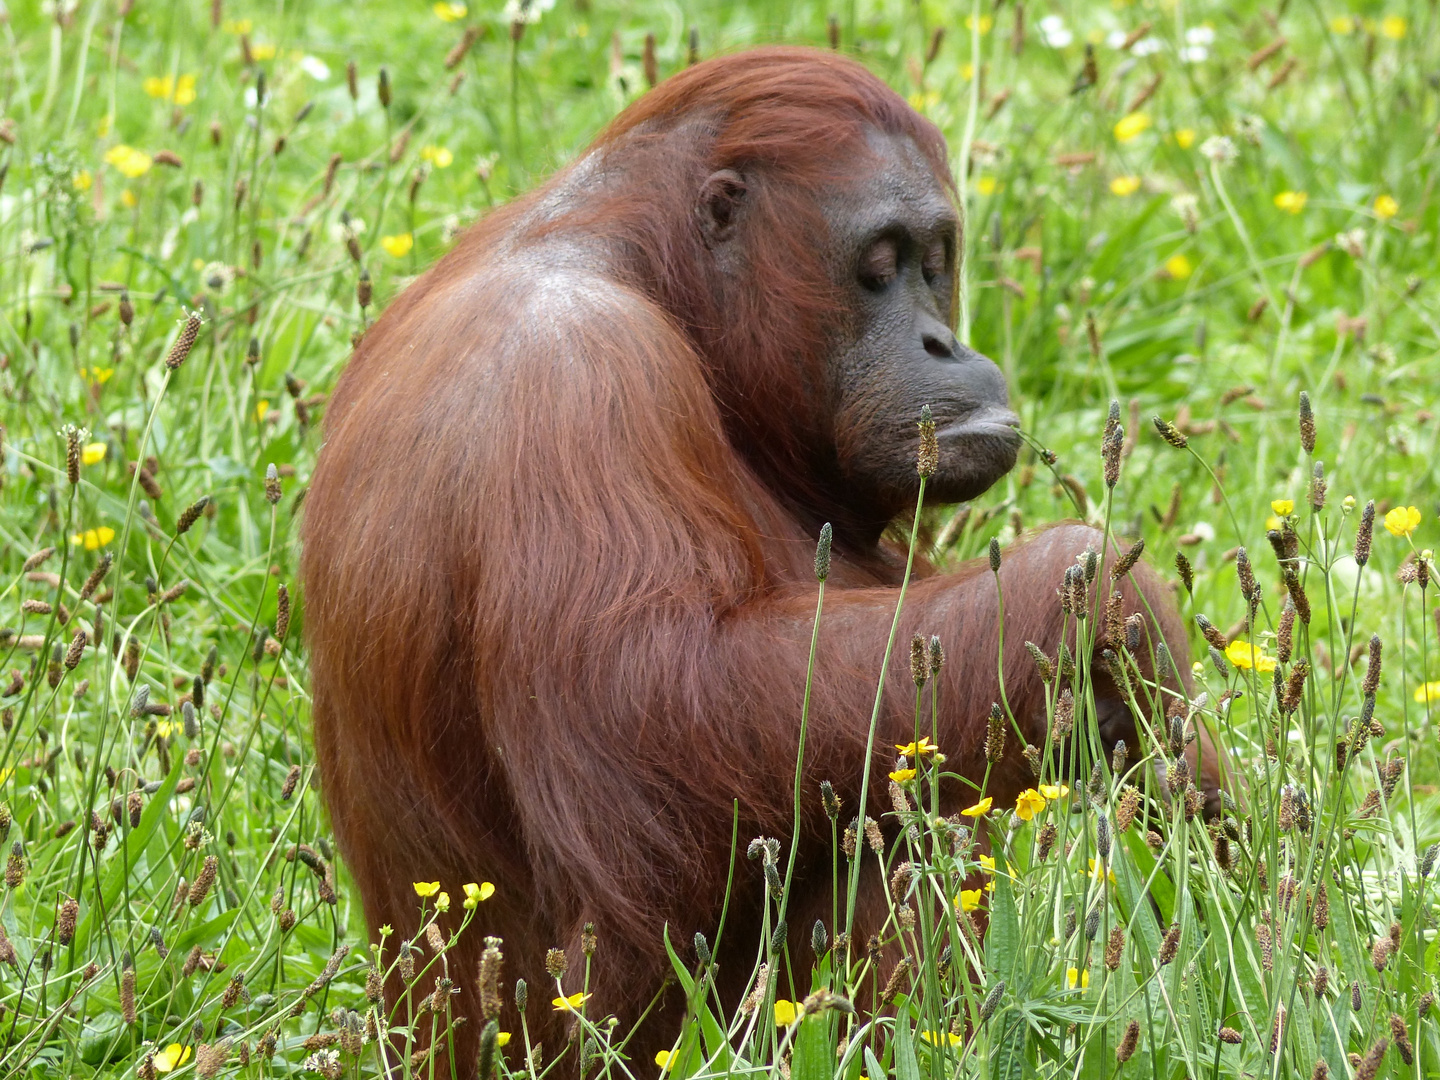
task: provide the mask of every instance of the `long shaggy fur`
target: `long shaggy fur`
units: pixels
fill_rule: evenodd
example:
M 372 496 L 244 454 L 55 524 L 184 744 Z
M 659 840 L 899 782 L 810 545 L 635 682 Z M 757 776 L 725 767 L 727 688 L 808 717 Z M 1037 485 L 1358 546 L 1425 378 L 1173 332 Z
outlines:
M 596 923 L 591 1011 L 633 1021 L 660 987 L 667 967 L 660 935 L 714 934 L 726 883 L 735 802 L 741 838 L 790 835 L 791 786 L 815 592 L 811 563 L 816 527 L 833 513 L 810 488 L 816 459 L 843 434 L 828 430 L 816 389 L 827 345 L 844 317 L 819 258 L 827 235 L 817 196 L 867 160 L 866 128 L 908 135 L 948 183 L 941 136 L 857 63 L 808 50 L 767 49 L 697 65 L 652 91 L 619 118 L 576 164 L 482 222 L 392 305 L 364 337 L 336 390 L 305 511 L 303 573 L 322 790 L 370 924 L 412 935 L 418 903 L 411 882 L 438 879 L 457 897 L 463 882 L 490 880 L 498 887 L 448 960 L 466 1024 L 456 1031 L 456 1069 L 471 1072 L 481 1020 L 474 979 L 483 934 L 503 937 L 508 976 L 530 981 L 530 1031 L 554 1054 L 566 1036 L 542 963 L 547 947 L 567 947 L 573 960 L 565 991 L 579 989 L 581 928 Z M 828 830 L 815 785 L 828 778 L 854 813 L 877 672 L 896 599 L 897 563 L 884 549 L 848 546 L 838 524 L 805 761 L 805 824 L 792 926 L 811 908 L 828 913 Z M 997 593 L 985 566 L 919 580 L 907 598 L 902 635 L 939 633 L 951 660 L 940 677 L 940 743 L 958 773 L 981 776 L 986 719 L 996 686 Z M 1058 647 L 1060 575 L 1099 534 L 1072 525 L 1008 552 L 1002 569 L 1008 699 L 1040 742 L 1044 699 L 1022 642 Z M 759 176 L 752 211 L 763 216 L 741 290 L 716 272 L 693 220 L 693 194 L 708 173 L 728 167 Z M 760 908 L 753 866 L 742 861 L 718 963 L 735 986 L 750 968 Z M 909 741 L 914 690 L 897 655 L 872 768 L 890 768 L 889 742 Z M 1185 642 L 1164 589 L 1140 567 L 1136 573 L 1180 662 Z M 1030 783 L 1014 739 L 989 784 L 999 803 Z M 654 1023 L 651 1042 L 669 1044 L 672 1026 Z M 501 1028 L 519 1030 L 510 1004 Z M 878 888 L 861 910 L 881 910 Z

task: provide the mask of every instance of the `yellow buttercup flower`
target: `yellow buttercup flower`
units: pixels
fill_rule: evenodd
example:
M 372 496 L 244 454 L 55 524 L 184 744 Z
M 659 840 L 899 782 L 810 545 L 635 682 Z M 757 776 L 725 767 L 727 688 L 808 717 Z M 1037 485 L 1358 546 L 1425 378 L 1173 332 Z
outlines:
M 182 106 L 192 103 L 196 97 L 196 76 L 192 74 L 183 74 L 177 79 L 169 75 L 148 77 L 143 80 L 142 87 L 145 93 L 153 98 L 170 101 Z
M 1084 971 L 1080 971 L 1073 967 L 1068 967 L 1066 973 L 1066 983 L 1067 989 L 1075 989 L 1077 985 L 1081 988 L 1088 988 L 1089 980 L 1088 969 Z
M 931 742 L 928 736 L 922 736 L 918 741 L 906 744 L 894 744 L 900 754 L 909 757 L 920 757 L 928 755 L 938 750 L 938 745 Z
M 1038 813 L 1044 810 L 1046 803 L 1045 797 L 1039 792 L 1032 788 L 1022 791 L 1016 799 L 1015 815 L 1023 821 L 1030 821 Z
M 1040 785 L 1039 792 L 1048 800 L 1053 800 L 1065 797 L 1069 794 L 1069 786 L 1063 785 Z
M 89 367 L 91 368 L 81 368 L 80 375 L 87 381 L 93 384 L 102 385 L 114 375 L 114 368 Z
M 794 1003 L 785 999 L 777 999 L 774 1004 L 774 1014 L 776 1026 L 787 1027 L 793 1024 L 799 1015 L 799 1011 Z
M 426 145 L 420 152 L 420 157 L 438 169 L 445 169 L 453 163 L 454 157 L 452 152 L 448 147 L 437 145 Z
M 158 1073 L 168 1073 L 187 1062 L 192 1055 L 192 1048 L 188 1046 L 182 1046 L 177 1043 L 173 1043 L 156 1052 L 153 1059 L 154 1070 Z
M 1182 253 L 1177 253 L 1169 258 L 1164 265 L 1166 270 L 1170 277 L 1176 280 L 1186 280 L 1193 273 L 1193 267 L 1187 256 Z
M 408 254 L 413 248 L 413 235 L 407 232 L 400 234 L 383 236 L 380 241 L 383 249 L 394 258 L 401 258 Z
M 1132 112 L 1119 120 L 1114 127 L 1114 136 L 1118 142 L 1124 143 L 1132 141 L 1145 131 L 1150 128 L 1152 123 L 1148 114 L 1141 112 Z
M 1392 14 L 1384 17 L 1381 21 L 1380 30 L 1383 35 L 1394 40 L 1398 40 L 1406 37 L 1407 23 L 1404 17 Z
M 108 526 L 98 526 L 100 527 L 85 530 L 81 533 L 74 534 L 70 538 L 72 544 L 81 545 L 87 550 L 96 550 L 107 545 L 113 541 L 116 535 L 114 529 Z
M 121 192 L 120 201 L 123 206 L 128 209 L 134 209 L 138 204 L 138 200 L 134 192 L 129 189 L 126 189 Z
M 1394 217 L 1398 213 L 1399 207 L 1398 203 L 1394 197 L 1388 194 L 1382 194 L 1374 200 L 1373 209 L 1375 215 L 1383 220 L 1387 220 Z
M 1290 516 L 1294 510 L 1294 501 L 1291 499 L 1278 499 L 1272 501 L 1270 505 L 1273 513 L 1280 517 Z
M 269 402 L 263 399 L 256 402 L 255 413 L 256 421 L 260 423 L 264 421 L 270 409 Z
M 920 1031 L 917 1036 L 929 1045 L 947 1045 L 951 1047 L 959 1047 L 962 1043 L 962 1039 L 959 1035 L 949 1032 Z
M 134 179 L 147 173 L 153 164 L 152 156 L 123 143 L 110 149 L 105 155 L 104 160 L 128 178 Z
M 105 458 L 107 450 L 107 444 L 99 442 L 85 444 L 82 448 L 82 463 L 87 466 L 97 464 Z
M 440 882 L 435 881 L 433 882 L 416 882 L 412 883 L 415 893 L 422 898 L 429 898 L 435 896 L 440 890 Z
M 1195 130 L 1188 128 L 1183 128 L 1175 131 L 1175 140 L 1178 146 L 1182 149 L 1189 149 L 1194 143 L 1196 136 Z
M 903 783 L 913 779 L 916 775 L 916 770 L 912 768 L 906 768 L 893 771 L 889 773 L 889 778 L 897 783 Z
M 557 997 L 551 1000 L 555 1011 L 561 1012 L 568 1011 L 576 1011 L 592 995 L 578 992 L 565 997 Z
M 996 861 L 994 857 L 983 854 L 978 854 L 978 860 L 984 873 L 990 874 L 994 874 L 996 867 Z
M 1272 672 L 1276 669 L 1276 658 L 1266 655 L 1264 647 L 1238 639 L 1229 643 L 1225 651 L 1226 658 L 1236 667 L 1243 669 L 1253 669 L 1261 673 Z
M 251 48 L 251 55 L 257 61 L 265 61 L 273 59 L 276 55 L 277 50 L 275 44 L 254 44 Z
M 980 34 L 986 34 L 993 28 L 993 19 L 991 15 L 987 14 L 983 14 L 979 16 L 978 28 Z M 966 31 L 970 31 L 976 29 L 976 17 L 973 15 L 967 15 L 964 23 Z
M 1392 508 L 1386 515 L 1384 519 L 1385 528 L 1393 535 L 1399 537 L 1409 537 L 1420 523 L 1422 514 L 1415 506 Z
M 511 1033 L 507 1032 L 498 1032 L 496 1038 L 496 1046 L 502 1049 L 507 1046 L 511 1039 Z
M 473 910 L 479 903 L 489 899 L 495 893 L 495 886 L 487 881 L 479 884 L 469 882 L 462 887 L 466 896 L 462 906 L 467 910 Z
M 961 911 L 970 912 L 978 909 L 983 895 L 983 889 L 961 890 L 958 897 L 958 903 Z
M 222 28 L 223 32 L 235 35 L 249 34 L 253 29 L 253 23 L 251 19 L 247 18 L 240 19 L 226 19 L 222 24 Z
M 167 738 L 176 731 L 180 730 L 180 726 L 173 722 L 165 720 L 156 721 L 156 734 L 162 738 Z
M 983 798 L 975 804 L 960 811 L 961 815 L 977 818 L 983 815 L 989 811 L 993 803 L 993 798 L 988 796 Z
M 82 192 L 90 190 L 93 185 L 93 174 L 88 170 L 82 170 L 76 172 L 72 178 L 72 185 L 74 189 Z
M 1329 22 L 1330 29 L 1333 33 L 1341 35 L 1348 35 L 1354 30 L 1354 21 L 1352 17 L 1342 15 L 1332 17 Z
M 1116 879 L 1113 869 L 1106 868 L 1104 862 L 1098 862 L 1093 858 L 1088 859 L 1089 865 L 1090 876 L 1092 880 L 1097 880 L 1102 876 L 1102 872 L 1109 883 L 1115 884 Z
M 997 189 L 998 185 L 995 177 L 983 175 L 976 180 L 976 189 L 979 195 L 987 197 L 993 195 Z
M 1119 176 L 1112 179 L 1109 186 L 1112 193 L 1120 197 L 1128 197 L 1140 189 L 1142 181 L 1140 177 L 1132 175 Z
M 448 911 L 450 906 L 450 897 L 447 891 L 441 891 L 436 898 L 435 904 L 436 910 L 443 913 Z
M 662 1072 L 668 1070 L 671 1056 L 671 1050 L 661 1050 L 656 1053 L 654 1060 L 656 1065 L 660 1066 Z
M 468 12 L 467 4 L 462 2 L 437 2 L 432 5 L 432 10 L 437 17 L 446 22 L 454 22 L 464 18 Z
M 1417 703 L 1425 704 L 1440 701 L 1440 681 L 1427 681 L 1415 689 L 1413 697 Z
M 1308 200 L 1308 193 L 1301 191 L 1282 191 L 1274 196 L 1274 205 L 1281 210 L 1294 214 L 1299 214 L 1304 208 Z

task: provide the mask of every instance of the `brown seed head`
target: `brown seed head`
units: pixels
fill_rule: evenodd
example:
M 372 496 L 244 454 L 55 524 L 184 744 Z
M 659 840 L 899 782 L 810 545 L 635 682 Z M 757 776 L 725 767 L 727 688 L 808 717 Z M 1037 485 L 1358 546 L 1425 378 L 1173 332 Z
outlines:
M 1402 1060 L 1407 1065 L 1413 1064 L 1414 1056 L 1414 1049 L 1408 1034 L 1408 1029 L 1405 1021 L 1399 1014 L 1391 1014 L 1389 1021 L 1391 1037 Z
M 62 902 L 59 909 L 55 925 L 55 935 L 58 942 L 61 946 L 68 946 L 72 941 L 76 927 L 78 912 L 78 901 L 68 896 Z
M 1373 1044 L 1362 1058 L 1354 1074 L 1356 1080 L 1374 1080 L 1388 1048 L 1388 1040 L 1382 1037 Z
M 81 444 L 81 431 L 71 424 L 67 424 L 63 430 L 66 444 L 67 481 L 72 485 L 78 484 L 80 476 L 81 458 L 82 449 Z
M 200 1044 L 196 1051 L 195 1073 L 204 1080 L 213 1080 L 225 1063 L 229 1056 L 231 1045 L 229 1039 L 222 1039 L 214 1044 Z
M 910 652 L 910 667 L 912 678 L 917 688 L 922 687 L 929 677 L 929 665 L 926 640 L 920 635 L 916 634 L 912 636 Z
M 1171 423 L 1158 416 L 1154 416 L 1153 422 L 1159 434 L 1168 444 L 1177 449 L 1185 449 L 1188 444 L 1188 438 Z
M 501 951 L 501 939 L 487 936 L 479 964 L 478 985 L 482 1015 L 488 1020 L 497 1018 L 502 1008 L 502 1000 L 500 992 L 500 981 L 503 968 L 503 955 Z M 549 964 L 547 956 L 547 969 Z
M 188 900 L 191 907 L 197 907 L 205 900 L 215 880 L 218 869 L 218 857 L 212 854 L 207 856 L 189 891 Z
M 1296 609 L 1291 599 L 1287 596 L 1283 606 L 1278 623 L 1276 640 L 1277 654 L 1277 659 L 1280 664 L 1287 664 L 1291 659 L 1293 647 L 1293 633 L 1296 614 Z
M 935 431 L 935 426 L 929 405 L 924 405 L 922 409 L 919 424 L 919 448 L 917 454 L 917 472 L 922 479 L 926 479 L 933 475 L 939 464 L 939 449 Z
M 1037 834 L 1037 857 L 1039 861 L 1045 861 L 1053 846 L 1057 837 L 1057 828 L 1053 822 L 1046 821 Z
M 190 530 L 203 513 L 210 501 L 210 496 L 203 495 L 185 509 L 177 520 L 176 529 L 176 535 L 183 535 Z
M 84 649 L 87 643 L 87 637 L 84 629 L 79 629 L 75 634 L 66 652 L 63 663 L 66 670 L 73 670 L 79 663 L 82 657 Z
M 545 962 L 547 973 L 556 980 L 563 978 L 568 969 L 568 962 L 564 950 L 552 948 L 547 951 Z
M 173 371 L 179 368 L 188 356 L 198 336 L 203 321 L 198 313 L 191 312 L 165 359 L 166 368 Z
M 1138 1046 L 1140 1027 L 1138 1020 L 1132 1019 L 1127 1026 L 1121 1041 L 1117 1048 L 1116 1053 L 1118 1062 L 1123 1064 L 1131 1058 Z
M 272 463 L 267 466 L 264 485 L 265 498 L 272 506 L 278 503 L 282 496 L 282 489 L 277 467 Z
M 1243 1040 L 1241 1033 L 1235 1029 L 1222 1026 L 1219 1030 L 1218 1037 L 1221 1042 L 1230 1045 L 1239 1045 Z
M 1382 667 L 1383 642 L 1377 634 L 1372 634 L 1369 644 L 1367 668 L 1361 687 L 1363 695 L 1374 695 L 1378 690 Z
M 1104 955 L 1104 964 L 1108 971 L 1116 971 L 1122 962 L 1125 942 L 1124 927 L 1116 925 L 1111 931 L 1109 935 Z
M 1328 969 L 1324 964 L 1317 967 L 1314 978 L 1313 987 L 1314 995 L 1317 1001 L 1325 997 L 1328 990 L 1329 973 Z
M 1163 966 L 1172 962 L 1177 954 L 1181 931 L 1180 922 L 1173 922 L 1162 940 L 1158 955 L 1159 963 Z
M 1006 735 L 1004 718 L 998 703 L 992 703 L 991 711 L 989 716 L 985 746 L 985 754 L 987 762 L 993 764 L 1001 760 L 1004 754 Z
M 275 626 L 275 636 L 282 644 L 286 638 L 291 615 L 291 601 L 287 586 L 282 582 L 277 589 L 277 614 Z
M 1111 572 L 1112 580 L 1118 581 L 1131 571 L 1139 560 L 1144 550 L 1144 540 L 1140 537 L 1129 550 L 1116 561 Z
M 1356 564 L 1361 567 L 1365 566 L 1370 556 L 1376 510 L 1374 500 L 1369 500 L 1363 510 L 1353 551 L 1353 557 Z
M 1177 551 L 1175 557 L 1176 569 L 1187 592 L 1193 593 L 1194 579 L 1194 573 L 1193 568 L 1188 559 L 1183 552 Z

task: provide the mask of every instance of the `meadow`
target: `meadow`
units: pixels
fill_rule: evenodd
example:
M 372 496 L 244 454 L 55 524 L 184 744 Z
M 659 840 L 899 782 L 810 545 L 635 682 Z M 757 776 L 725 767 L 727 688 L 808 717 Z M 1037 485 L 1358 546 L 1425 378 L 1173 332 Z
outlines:
M 776 40 L 856 54 L 945 131 L 966 221 L 959 335 L 1002 365 L 1029 441 L 1018 468 L 972 505 L 920 512 L 894 538 L 943 566 L 996 551 L 1027 530 L 1070 516 L 1102 525 L 1172 578 L 1191 633 L 1194 695 L 1167 701 L 1141 673 L 1134 639 L 1108 604 L 1111 571 L 1081 567 L 1064 583 L 1075 655 L 1035 655 L 1053 690 L 1054 730 L 1092 723 L 1090 646 L 1131 693 L 1144 744 L 1104 758 L 1075 738 L 1064 770 L 1046 754 L 1019 805 L 976 803 L 951 820 L 934 811 L 941 757 L 913 744 L 890 777 L 895 843 L 874 845 L 837 815 L 836 873 L 884 874 L 908 965 L 885 972 L 823 925 L 805 956 L 757 941 L 754 994 L 737 1011 L 710 991 L 704 943 L 673 943 L 692 1019 L 658 1061 L 627 1059 L 622 1032 L 536 985 L 527 1008 L 575 1011 L 575 1045 L 540 1048 L 486 1018 L 480 1072 L 517 1076 L 1021 1077 L 1412 1076 L 1440 1072 L 1434 872 L 1440 839 L 1440 618 L 1431 548 L 1439 537 L 1435 393 L 1440 380 L 1440 10 L 1423 0 L 1109 3 L 766 2 L 252 3 L 186 0 L 49 0 L 0 8 L 0 771 L 0 1076 L 448 1076 L 475 1066 L 424 1048 L 451 1023 L 446 949 L 435 911 L 453 905 L 474 935 L 500 882 L 416 882 L 415 921 L 372 943 L 313 785 L 297 530 L 331 391 L 358 334 L 470 223 L 572 159 L 617 111 L 693 59 Z M 1238 797 L 1207 823 L 1178 759 L 1201 728 L 1233 763 Z M 787 841 L 738 861 L 734 888 L 760 890 Z M 379 1000 L 377 976 L 394 968 L 417 988 L 399 1005 Z M 920 660 L 916 709 L 936 707 Z

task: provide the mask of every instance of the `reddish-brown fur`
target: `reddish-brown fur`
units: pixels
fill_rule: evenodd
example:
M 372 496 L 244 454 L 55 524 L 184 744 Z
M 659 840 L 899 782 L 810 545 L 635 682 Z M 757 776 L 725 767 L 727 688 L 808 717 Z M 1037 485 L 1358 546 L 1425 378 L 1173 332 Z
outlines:
M 831 327 L 842 318 L 820 258 L 825 232 L 817 195 L 866 161 L 866 126 L 909 135 L 948 184 L 940 134 L 859 65 L 830 55 L 772 48 L 702 64 L 663 84 L 618 118 L 581 161 L 480 223 L 367 332 L 336 391 L 304 516 L 306 623 L 314 676 L 316 750 L 334 829 L 371 923 L 413 934 L 418 903 L 411 882 L 439 879 L 458 903 L 464 882 L 490 880 L 498 887 L 448 960 L 467 1025 L 458 1032 L 456 1069 L 471 1072 L 480 1017 L 473 983 L 483 934 L 503 937 L 508 977 L 530 981 L 530 1031 L 556 1053 L 565 1035 L 542 964 L 548 946 L 570 951 L 569 992 L 579 988 L 581 927 L 596 923 L 591 1012 L 634 1020 L 667 972 L 662 927 L 679 943 L 716 928 L 731 849 L 732 801 L 739 800 L 740 838 L 790 835 L 792 769 L 816 592 L 811 562 L 818 523 L 835 518 L 838 538 L 820 640 L 805 765 L 804 827 L 791 926 L 829 907 L 828 830 L 815 785 L 829 778 L 853 815 L 874 688 L 897 594 L 900 564 L 885 548 L 857 540 L 808 483 L 815 448 L 836 441 L 814 389 Z M 912 632 L 939 635 L 947 650 L 936 739 L 961 774 L 982 775 L 985 719 L 997 688 L 995 587 L 987 568 L 973 563 L 947 575 L 924 569 L 908 595 L 877 742 L 871 793 L 882 799 L 894 742 L 908 741 L 914 700 L 903 647 Z M 1006 552 L 1004 568 L 1007 695 L 1033 743 L 1044 738 L 1043 698 L 1023 641 L 1056 651 L 1061 625 L 1056 589 L 1064 570 L 1099 534 L 1067 525 Z M 710 170 L 758 163 L 774 178 L 757 210 L 773 223 L 749 265 L 753 284 L 738 297 L 719 286 L 684 197 Z M 761 891 L 754 865 L 741 859 L 720 964 L 733 981 L 750 970 Z M 1142 566 L 1136 572 L 1182 665 L 1186 646 L 1166 590 Z M 989 786 L 999 805 L 1032 782 L 1013 739 Z M 674 1027 L 659 1023 L 645 1044 L 668 1044 Z M 502 1029 L 520 1030 L 508 999 Z

